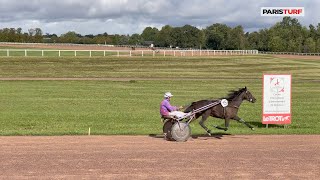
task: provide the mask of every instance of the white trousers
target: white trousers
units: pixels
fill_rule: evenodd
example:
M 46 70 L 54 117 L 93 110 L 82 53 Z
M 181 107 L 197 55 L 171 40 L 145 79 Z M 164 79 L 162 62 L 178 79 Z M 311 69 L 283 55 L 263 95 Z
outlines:
M 188 113 L 185 113 L 181 111 L 171 111 L 173 112 L 169 112 L 169 116 L 179 118 L 186 116 Z

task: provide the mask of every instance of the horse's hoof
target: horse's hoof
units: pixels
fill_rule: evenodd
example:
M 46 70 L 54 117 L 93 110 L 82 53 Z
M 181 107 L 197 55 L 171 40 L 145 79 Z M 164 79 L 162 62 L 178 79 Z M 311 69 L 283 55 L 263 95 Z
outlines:
M 211 133 L 208 133 L 209 136 L 212 136 Z
M 251 128 L 252 131 L 255 131 L 255 128 Z

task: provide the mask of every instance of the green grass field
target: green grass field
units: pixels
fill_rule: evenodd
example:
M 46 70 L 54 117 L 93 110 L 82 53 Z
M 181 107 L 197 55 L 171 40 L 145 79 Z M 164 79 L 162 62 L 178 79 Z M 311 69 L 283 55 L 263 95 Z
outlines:
M 235 57 L 193 58 L 163 58 L 139 57 L 123 58 L 111 57 L 107 58 L 41 57 L 0 57 L 0 78 L 19 77 L 82 78 L 140 78 L 139 80 L 121 81 L 114 80 L 102 81 L 0 81 L 0 135 L 85 135 L 91 128 L 91 134 L 128 134 L 132 135 L 149 134 L 160 134 L 162 130 L 159 114 L 159 104 L 165 91 L 171 91 L 174 95 L 172 105 L 186 105 L 195 100 L 224 97 L 231 90 L 246 86 L 258 100 L 255 104 L 244 102 L 241 107 L 238 115 L 256 127 L 256 131 L 252 131 L 243 125 L 233 121 L 230 126 L 229 134 L 320 134 L 319 110 L 320 106 L 320 60 L 294 59 L 284 59 L 267 56 L 233 56 Z M 271 124 L 267 130 L 261 123 L 262 109 L 262 73 L 269 73 L 292 74 L 292 124 L 286 129 L 281 126 Z M 191 124 L 192 134 L 205 134 L 203 130 L 196 121 Z M 214 124 L 223 125 L 223 120 L 214 119 L 210 117 L 206 123 L 209 127 Z M 217 133 L 225 132 L 211 128 Z

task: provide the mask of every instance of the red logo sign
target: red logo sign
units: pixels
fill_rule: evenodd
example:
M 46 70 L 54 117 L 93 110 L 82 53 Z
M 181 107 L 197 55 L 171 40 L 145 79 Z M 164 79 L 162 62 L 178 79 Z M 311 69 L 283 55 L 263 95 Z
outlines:
M 291 115 L 289 114 L 264 114 L 263 117 L 263 124 L 291 124 Z

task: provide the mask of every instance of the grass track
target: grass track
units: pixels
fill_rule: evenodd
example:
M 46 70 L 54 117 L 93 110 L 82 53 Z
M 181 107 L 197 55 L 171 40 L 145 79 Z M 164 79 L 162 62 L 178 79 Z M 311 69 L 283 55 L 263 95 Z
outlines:
M 161 133 L 162 127 L 159 116 L 159 104 L 162 99 L 162 93 L 169 90 L 175 95 L 172 103 L 176 105 L 184 105 L 196 100 L 210 98 L 217 98 L 225 96 L 229 90 L 247 86 L 258 100 L 254 105 L 246 102 L 240 108 L 239 116 L 243 118 L 258 128 L 254 133 L 244 126 L 235 122 L 231 122 L 230 134 L 320 134 L 319 112 L 320 90 L 319 86 L 320 64 L 317 60 L 282 59 L 269 56 L 259 56 L 244 57 L 190 58 L 183 59 L 179 58 L 72 58 L 0 58 L 0 78 L 17 77 L 65 77 L 126 78 L 145 78 L 145 80 L 133 80 L 125 82 L 115 81 L 0 81 L 0 135 L 45 135 L 86 134 L 90 126 L 92 134 L 148 134 Z M 262 77 L 262 73 L 291 73 L 293 77 L 292 86 L 292 109 L 293 115 L 292 124 L 286 129 L 275 125 L 268 129 L 263 128 L 261 121 Z M 192 125 L 193 134 L 202 134 L 204 132 L 195 121 Z M 206 122 L 209 126 L 215 124 L 223 125 L 223 121 L 210 119 Z M 160 80 L 155 78 L 164 78 L 173 80 Z

